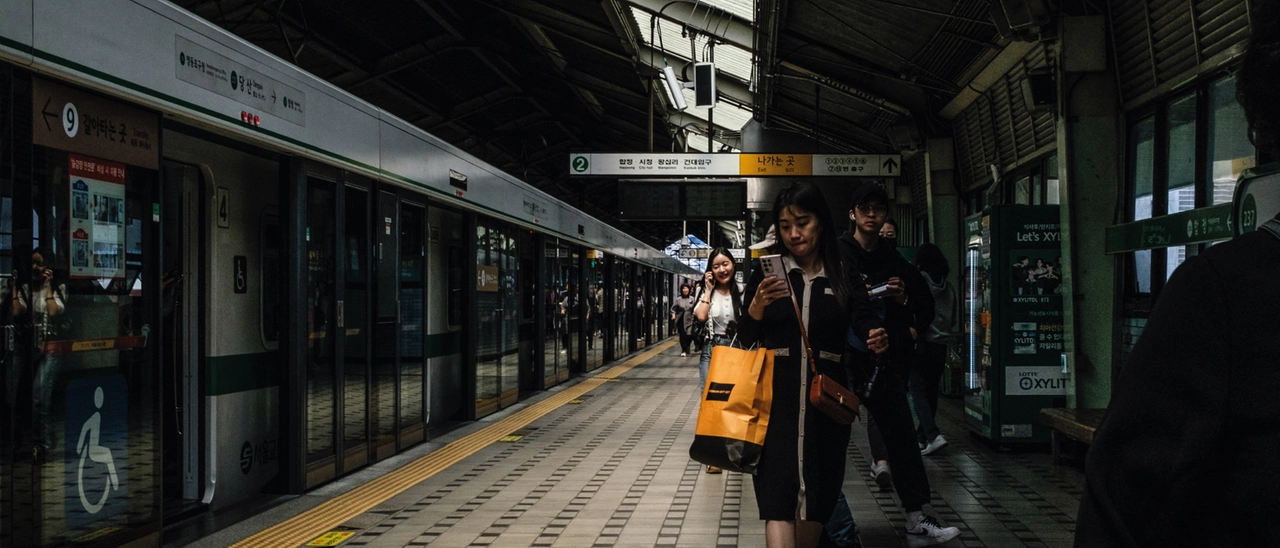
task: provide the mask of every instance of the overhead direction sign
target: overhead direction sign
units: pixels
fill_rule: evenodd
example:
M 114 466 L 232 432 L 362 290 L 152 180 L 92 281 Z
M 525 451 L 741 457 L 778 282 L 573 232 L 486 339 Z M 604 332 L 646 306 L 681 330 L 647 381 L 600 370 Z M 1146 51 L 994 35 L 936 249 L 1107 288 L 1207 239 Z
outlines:
M 708 154 L 686 153 L 579 153 L 570 155 L 570 175 L 602 177 L 622 176 L 719 177 L 894 177 L 901 175 L 901 156 L 897 154 L 840 154 L 726 153 Z
M 739 154 L 739 175 L 756 177 L 765 176 L 807 176 L 812 174 L 812 155 L 780 154 Z

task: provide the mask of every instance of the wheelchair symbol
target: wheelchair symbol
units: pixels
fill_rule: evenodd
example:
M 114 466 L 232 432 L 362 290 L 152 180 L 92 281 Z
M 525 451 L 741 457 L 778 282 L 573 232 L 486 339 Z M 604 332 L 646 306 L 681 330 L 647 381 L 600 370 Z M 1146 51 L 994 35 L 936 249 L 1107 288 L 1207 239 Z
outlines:
M 95 411 L 83 425 L 76 447 L 80 457 L 77 475 L 77 483 L 80 500 L 84 508 L 91 514 L 96 514 L 104 507 L 112 491 L 119 491 L 119 480 L 112 453 L 110 449 L 99 444 L 102 418 L 100 411 Z M 100 500 L 96 503 L 91 503 L 85 493 L 84 473 L 87 458 L 95 463 L 106 464 L 108 472 L 108 485 L 104 487 Z M 101 387 L 97 387 L 94 394 L 95 409 L 101 410 L 104 402 L 104 393 Z

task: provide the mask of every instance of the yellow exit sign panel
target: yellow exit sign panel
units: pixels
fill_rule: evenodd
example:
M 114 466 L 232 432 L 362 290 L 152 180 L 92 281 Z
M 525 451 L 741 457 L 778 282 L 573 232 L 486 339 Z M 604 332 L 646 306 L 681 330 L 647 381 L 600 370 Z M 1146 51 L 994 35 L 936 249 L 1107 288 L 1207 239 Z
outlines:
M 739 154 L 740 175 L 745 176 L 808 176 L 812 174 L 813 165 L 812 160 L 812 155 L 804 154 Z

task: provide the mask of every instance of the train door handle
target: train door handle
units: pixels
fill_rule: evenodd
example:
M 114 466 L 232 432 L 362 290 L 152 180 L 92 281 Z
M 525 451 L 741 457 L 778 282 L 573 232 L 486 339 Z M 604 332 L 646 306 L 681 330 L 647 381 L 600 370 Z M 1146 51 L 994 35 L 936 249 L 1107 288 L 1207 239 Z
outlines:
M 345 329 L 345 309 L 343 300 L 337 300 L 336 303 L 336 314 L 337 328 L 341 329 Z

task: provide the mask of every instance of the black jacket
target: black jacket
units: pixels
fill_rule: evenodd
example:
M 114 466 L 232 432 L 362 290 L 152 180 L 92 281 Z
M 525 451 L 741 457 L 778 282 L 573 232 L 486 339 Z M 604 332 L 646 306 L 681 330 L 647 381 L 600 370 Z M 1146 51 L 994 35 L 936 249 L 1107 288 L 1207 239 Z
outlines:
M 1180 265 L 1158 298 L 1147 323 L 1116 382 L 1110 404 L 1086 457 L 1086 489 L 1079 512 L 1075 541 L 1079 547 L 1144 546 L 1280 546 L 1280 530 L 1273 525 L 1280 504 L 1280 470 L 1275 463 L 1280 451 L 1280 366 L 1280 284 L 1275 283 L 1280 267 L 1280 242 L 1261 230 L 1213 247 Z
M 909 328 L 914 327 L 921 338 L 926 334 L 934 318 L 934 301 L 931 291 L 920 275 L 919 271 L 891 246 L 881 245 L 872 251 L 865 251 L 850 232 L 846 232 L 837 240 L 843 261 L 854 264 L 861 275 L 861 280 L 849 280 L 865 290 L 865 285 L 876 285 L 896 276 L 903 281 L 908 300 L 907 305 L 900 305 L 893 299 L 882 299 L 885 304 L 885 326 L 891 337 L 891 346 L 899 345 L 894 352 L 904 348 L 909 348 L 910 334 L 905 332 Z

